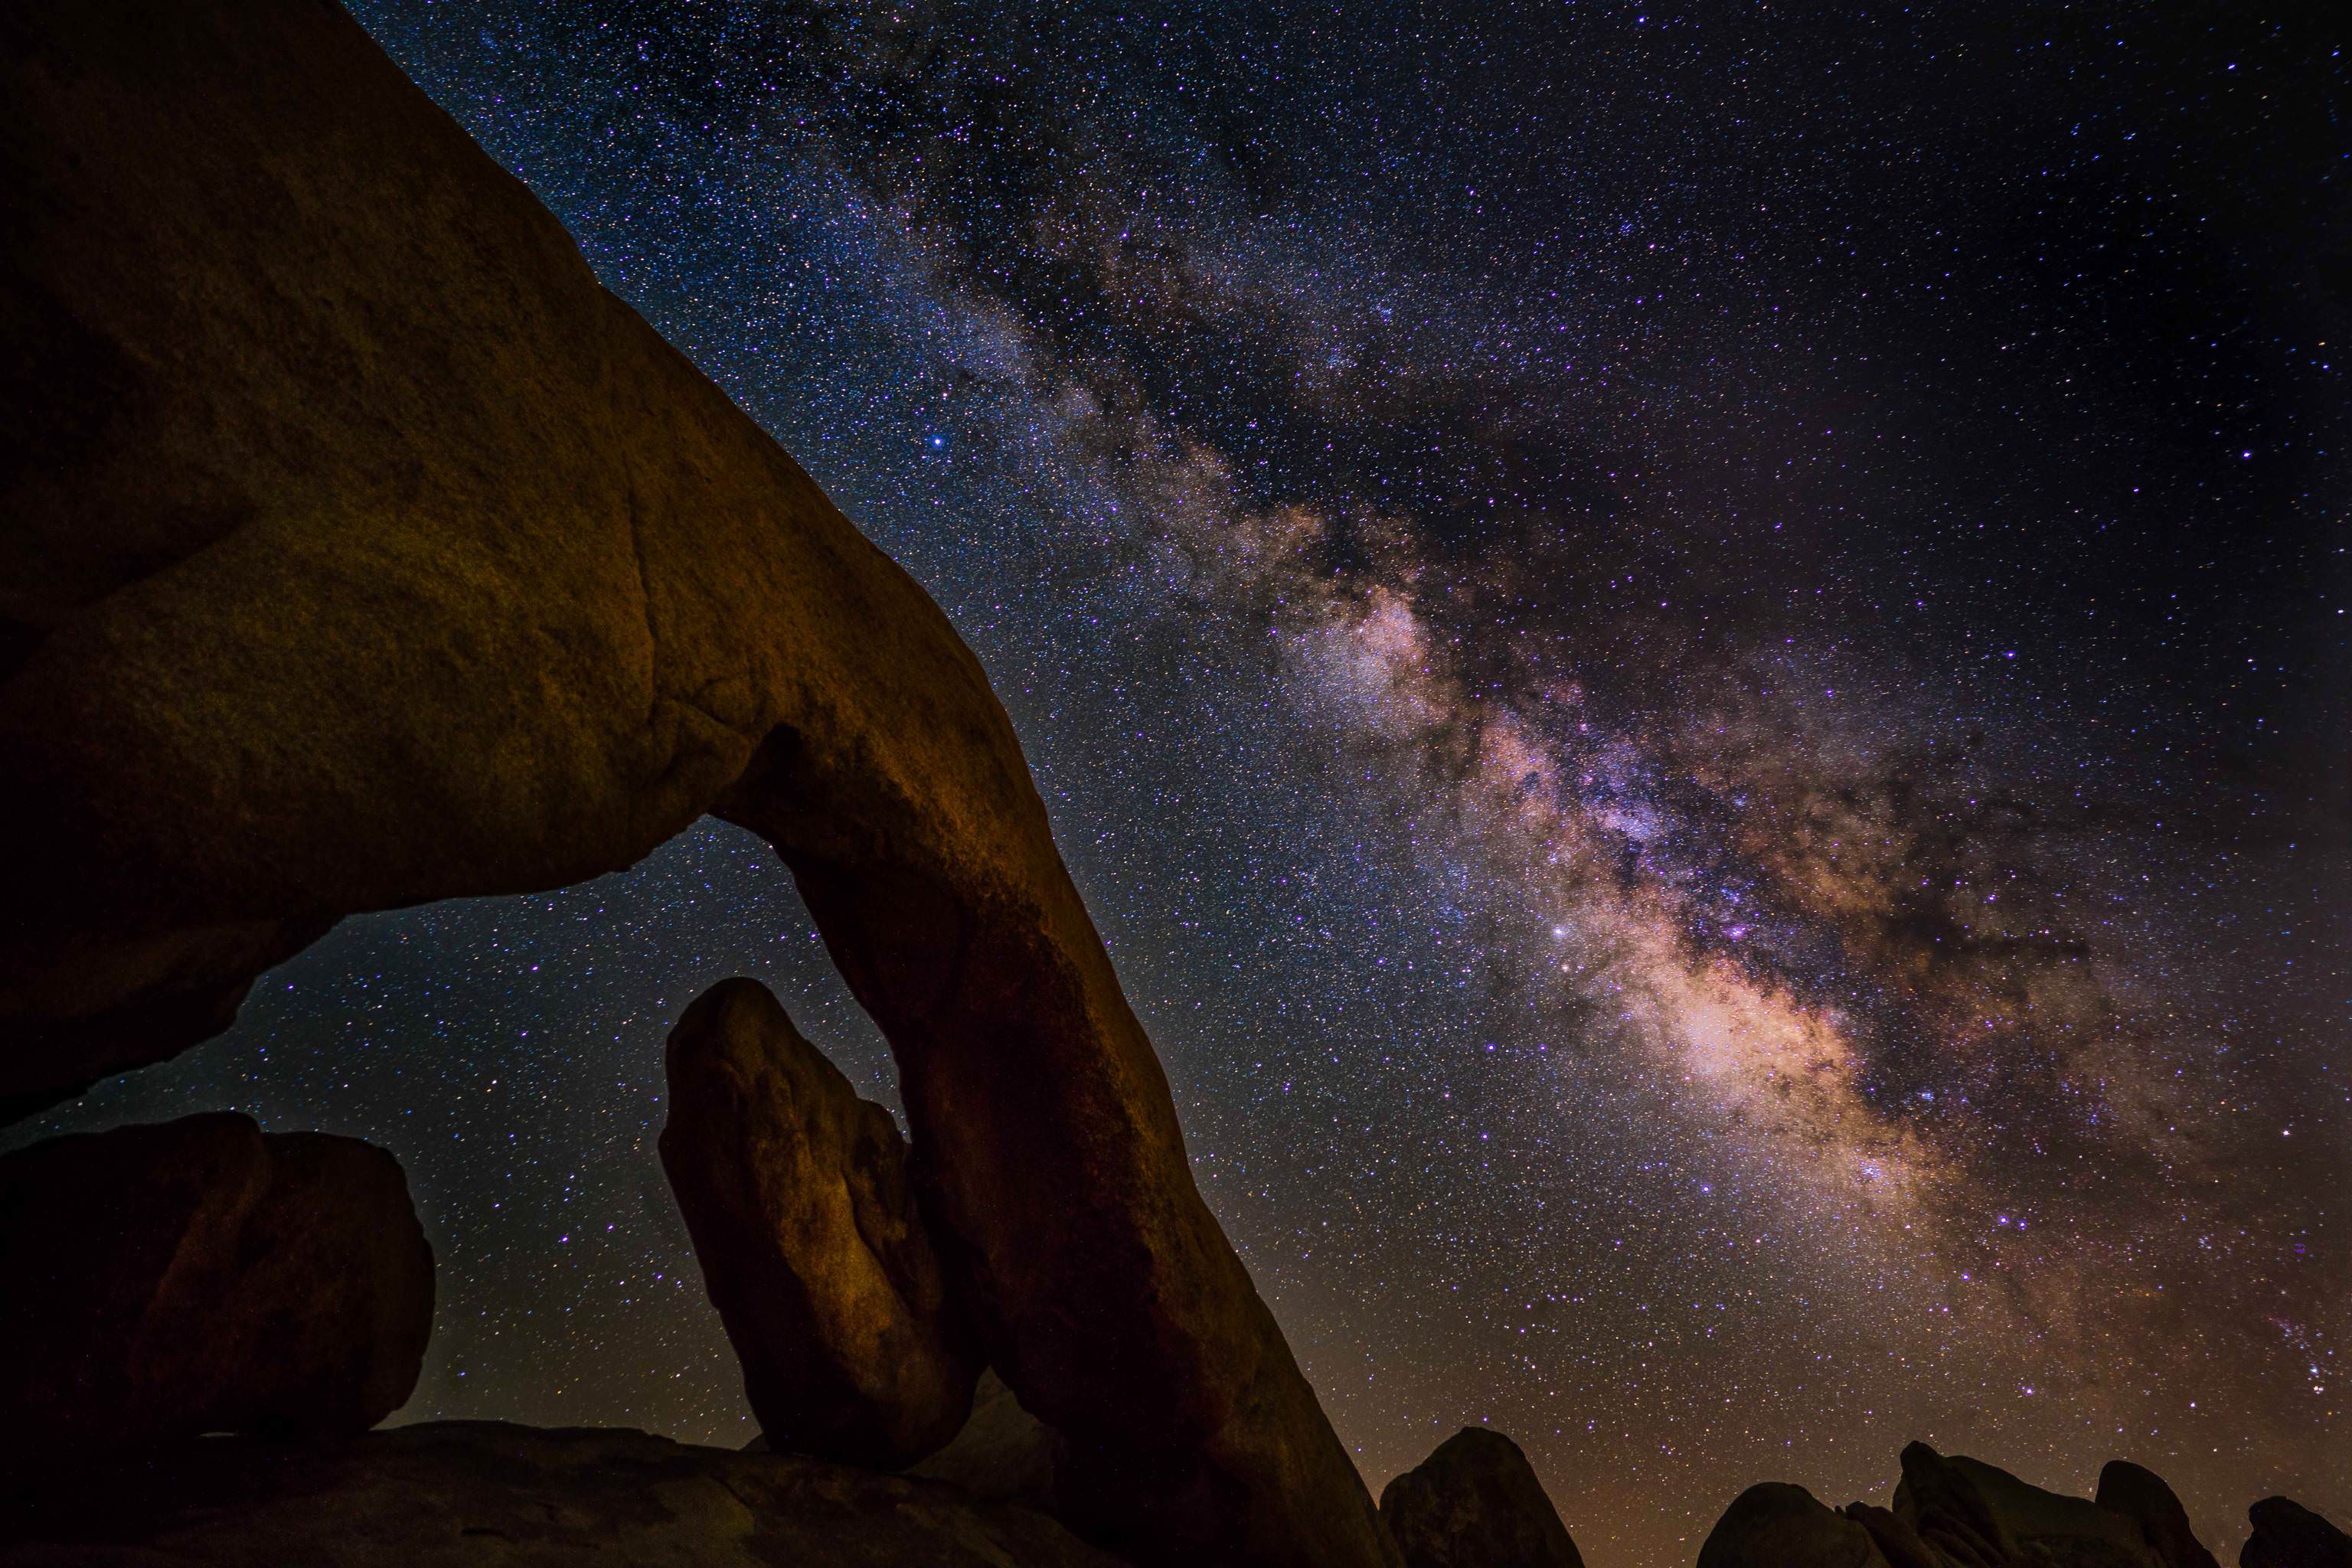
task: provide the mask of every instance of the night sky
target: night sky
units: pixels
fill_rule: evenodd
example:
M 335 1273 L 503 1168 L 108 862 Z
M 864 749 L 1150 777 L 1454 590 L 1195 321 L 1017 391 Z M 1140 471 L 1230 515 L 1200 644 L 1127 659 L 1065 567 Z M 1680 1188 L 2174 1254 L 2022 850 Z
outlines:
M 2081 1492 L 2112 1456 L 2166 1475 L 2227 1562 L 2263 1494 L 2352 1510 L 2352 17 L 2316 5 L 1478 5 L 361 0 L 356 12 L 395 58 L 562 217 L 604 279 L 731 392 L 948 610 L 1013 713 L 1066 856 L 1173 1081 L 1199 1178 L 1374 1489 L 1465 1423 L 1521 1441 L 1593 1568 L 1682 1568 L 1730 1498 L 1765 1478 L 1882 1502 L 1913 1436 Z M 869 1094 L 891 1098 L 891 1068 L 765 845 L 705 823 L 627 875 L 562 891 L 355 919 L 262 983 L 231 1034 L 15 1134 L 227 1107 L 384 1142 L 407 1166 L 442 1265 L 436 1340 L 410 1416 L 628 1424 L 731 1446 L 755 1429 L 657 1164 L 663 1035 L 699 989 L 754 973 Z

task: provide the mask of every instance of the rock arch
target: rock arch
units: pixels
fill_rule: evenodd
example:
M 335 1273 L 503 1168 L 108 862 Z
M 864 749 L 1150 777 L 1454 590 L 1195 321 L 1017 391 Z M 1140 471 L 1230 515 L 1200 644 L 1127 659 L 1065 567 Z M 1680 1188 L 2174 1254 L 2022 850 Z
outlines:
M 918 585 L 856 531 L 788 456 L 593 276 L 560 225 L 401 74 L 342 11 L 316 0 L 34 0 L 0 16 L 0 180 L 11 222 L 0 307 L 9 434 L 0 437 L 0 1114 L 19 1114 L 217 1033 L 254 977 L 351 912 L 563 885 L 628 866 L 706 811 L 760 832 L 784 856 L 845 976 L 892 1043 L 933 1214 L 998 1367 L 1088 1468 L 1103 1535 L 1154 1560 L 1360 1564 L 1391 1560 L 1361 1484 L 1191 1176 L 1166 1080 L 1061 862 L 1012 729 L 976 660 Z

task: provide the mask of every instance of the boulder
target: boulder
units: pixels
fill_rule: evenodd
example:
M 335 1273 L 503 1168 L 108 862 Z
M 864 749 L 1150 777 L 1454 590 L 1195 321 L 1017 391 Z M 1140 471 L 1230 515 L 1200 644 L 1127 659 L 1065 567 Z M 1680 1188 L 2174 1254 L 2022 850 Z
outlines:
M 1406 1568 L 1583 1568 L 1578 1551 L 1521 1448 L 1507 1436 L 1486 1428 L 1465 1428 L 1440 1445 L 1422 1465 L 1393 1479 L 1380 1496 L 1380 1516 L 1397 1544 Z
M 2101 1507 L 2132 1520 L 2163 1568 L 2219 1568 L 2215 1557 L 2195 1535 L 2184 1507 L 2170 1487 L 2151 1470 L 2125 1460 L 2112 1460 L 2102 1468 L 2094 1500 Z
M 1393 1561 L 1362 1483 L 1193 1180 L 1166 1080 L 1057 853 L 1014 734 L 979 664 L 919 587 L 856 532 L 781 447 L 595 279 L 555 219 L 416 89 L 341 9 L 320 0 L 26 0 L 0 8 L 0 196 L 13 220 L 0 270 L 0 1106 L 21 1114 L 223 1028 L 252 979 L 350 912 L 552 888 L 625 868 L 706 812 L 746 826 L 777 846 L 851 988 L 890 1041 L 927 1182 L 927 1219 L 989 1357 L 1029 1409 L 1066 1435 L 1090 1528 L 1155 1561 L 1339 1565 Z
M 982 1373 L 974 1394 L 970 1418 L 950 1443 L 908 1470 L 910 1474 L 953 1483 L 981 1499 L 1017 1502 L 1052 1513 L 1059 1510 L 1056 1478 L 1066 1453 L 1066 1440 L 1029 1413 L 992 1369 Z
M 1959 1568 L 2005 1568 L 2017 1555 L 2017 1547 L 1973 1483 L 1969 1468 L 1951 1461 L 1925 1443 L 1913 1442 L 1901 1450 L 1901 1478 L 1895 1493 L 1893 1513 L 1929 1548 Z
M 2040 1489 L 1995 1466 L 1961 1456 L 1944 1457 L 1924 1443 L 1912 1443 L 1902 1451 L 1903 1479 L 1896 1489 L 1895 1512 L 1932 1550 L 1964 1568 L 1994 1568 L 2026 1561 L 2052 1561 L 2074 1568 L 2163 1568 L 2134 1517 L 2085 1500 Z
M 847 1079 L 795 1029 L 782 1005 L 759 982 L 741 978 L 719 983 L 690 1005 L 667 1040 L 668 1118 L 658 1142 L 663 1165 L 687 1223 L 707 1287 L 743 1370 L 747 1396 L 772 1449 L 896 1470 L 939 1449 L 965 1425 L 981 1364 L 972 1331 L 948 1300 L 941 1265 L 914 1202 L 905 1144 L 887 1109 L 858 1097 Z
M 1792 1484 L 1767 1482 L 1743 1491 L 1717 1521 L 1698 1552 L 1696 1568 L 1890 1568 L 1867 1529 L 1817 1500 L 1806 1489 Z
M 2252 1504 L 2248 1510 L 2252 1531 L 2240 1554 L 2241 1568 L 2352 1568 L 2352 1536 L 2320 1514 L 2283 1496 L 2273 1496 Z
M 1 1566 L 32 1568 L 294 1564 L 313 1568 L 474 1568 L 485 1563 L 546 1565 L 590 1562 L 679 1568 L 1120 1568 L 1054 1521 L 1027 1509 L 975 1501 L 950 1487 L 803 1458 L 692 1447 L 626 1429 L 544 1430 L 492 1423 L 434 1423 L 398 1427 L 341 1442 L 297 1447 L 243 1438 L 213 1439 L 129 1464 L 120 1462 L 41 1491 L 0 1500 Z
M 330 1436 L 363 1431 L 401 1405 L 415 1387 L 431 1327 L 435 1267 L 399 1165 L 387 1152 L 356 1140 L 310 1133 L 264 1135 L 248 1117 L 223 1112 L 44 1142 L 0 1157 L 0 1467 L 24 1473 L 218 1430 Z

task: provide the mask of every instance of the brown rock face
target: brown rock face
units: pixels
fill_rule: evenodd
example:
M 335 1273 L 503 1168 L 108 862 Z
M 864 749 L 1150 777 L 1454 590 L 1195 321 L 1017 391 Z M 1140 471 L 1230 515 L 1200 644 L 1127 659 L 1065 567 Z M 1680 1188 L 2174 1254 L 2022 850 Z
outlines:
M 307 1133 L 264 1136 L 247 1117 L 221 1113 L 44 1142 L 0 1158 L 0 1466 L 42 1470 L 92 1456 L 218 1430 L 326 1435 L 362 1432 L 402 1405 L 415 1386 L 431 1326 L 435 1266 L 397 1163 L 383 1150 L 355 1140 Z
M 2352 1568 L 2352 1537 L 2320 1514 L 2284 1497 L 2272 1497 L 2254 1503 L 2248 1510 L 2252 1531 L 2240 1554 L 2241 1568 Z
M 1034 1510 L 977 1502 L 951 1488 L 807 1459 L 694 1447 L 628 1429 L 544 1430 L 491 1423 L 435 1423 L 394 1428 L 340 1443 L 291 1447 L 230 1438 L 193 1445 L 136 1463 L 105 1467 L 0 1506 L 0 1564 L 7 1568 L 124 1568 L 300 1564 L 307 1568 L 541 1568 L 589 1563 L 678 1568 L 1122 1568 Z
M 2152 1471 L 2129 1461 L 2112 1460 L 2102 1468 L 2095 1497 L 2097 1505 L 2132 1520 L 2164 1568 L 2219 1568 L 2214 1556 L 2195 1535 L 2185 1509 L 2170 1487 Z
M 1420 1466 L 1393 1479 L 1381 1495 L 1379 1514 L 1396 1542 L 1407 1568 L 1582 1568 L 1580 1556 L 1522 1450 L 1509 1437 L 1487 1428 L 1465 1428 L 1445 1441 Z
M 1864 1524 L 1840 1515 L 1801 1487 L 1785 1483 L 1761 1483 L 1742 1493 L 1717 1521 L 1698 1553 L 1696 1568 L 1889 1568 Z
M 664 1166 L 688 1224 L 707 1286 L 743 1369 L 747 1395 L 772 1448 L 895 1470 L 947 1444 L 966 1420 L 981 1363 L 971 1329 L 948 1300 L 941 1266 L 918 1212 L 907 1171 L 908 1152 L 887 1109 L 859 1098 L 846 1079 L 796 1030 L 771 992 L 755 981 L 736 978 L 710 988 L 688 1009 L 667 1041 L 668 1118 L 659 1142 Z
M 1013 732 L 978 664 L 917 585 L 857 534 L 784 453 L 593 278 L 557 223 L 411 85 L 344 14 L 320 0 L 26 0 L 0 9 L 0 195 L 12 221 L 0 281 L 0 1105 L 32 1108 L 217 1032 L 253 978 L 351 911 L 559 886 L 628 866 L 707 810 L 766 835 L 791 867 L 841 969 L 897 1052 L 933 1231 L 989 1356 L 1033 1412 L 1066 1434 L 1095 1529 L 1157 1560 L 1341 1565 L 1390 1560 L 1368 1495 L 1192 1178 L 1166 1082 L 1057 855 Z

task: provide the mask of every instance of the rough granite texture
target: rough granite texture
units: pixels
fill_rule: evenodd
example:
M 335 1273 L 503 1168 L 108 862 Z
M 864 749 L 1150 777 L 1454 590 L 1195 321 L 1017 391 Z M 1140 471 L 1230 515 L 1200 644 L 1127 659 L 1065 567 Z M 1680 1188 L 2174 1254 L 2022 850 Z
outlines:
M 928 1219 L 987 1355 L 1032 1411 L 1061 1430 L 1092 1530 L 1156 1561 L 1361 1565 L 1395 1560 L 1357 1474 L 1192 1179 L 1167 1083 L 1058 856 L 1016 740 L 977 662 L 919 587 L 855 531 L 787 455 L 595 279 L 557 222 L 401 74 L 344 12 L 320 0 L 28 0 L 0 9 L 0 192 L 12 224 L 0 270 L 0 1105 L 20 1114 L 219 1031 L 254 977 L 352 911 L 561 886 L 626 867 L 707 811 L 768 837 L 790 867 L 841 971 L 897 1053 Z
M 100 1455 L 224 1430 L 336 1436 L 363 1431 L 404 1403 L 415 1386 L 431 1329 L 435 1266 L 399 1165 L 387 1152 L 357 1140 L 311 1133 L 266 1135 L 245 1115 L 215 1113 L 47 1141 L 0 1157 L 0 1475 L 51 1472 Z
M 1582 1559 L 1523 1451 L 1510 1438 L 1489 1428 L 1465 1428 L 1439 1446 L 1423 1464 L 1392 1479 L 1380 1498 L 1380 1516 L 1395 1540 L 1407 1568 L 1582 1568 Z
M 714 985 L 689 1006 L 669 1037 L 667 1052 L 668 1116 L 658 1144 L 670 1185 L 687 1221 L 706 1286 L 743 1370 L 747 1396 L 772 1449 L 898 1470 L 953 1439 L 969 1415 L 981 1363 L 970 1327 L 948 1297 L 941 1267 L 913 1199 L 905 1143 L 886 1108 L 859 1098 L 846 1078 L 796 1030 L 778 1000 L 757 981 L 737 978 Z
M 164 1564 L 321 1568 L 563 1568 L 587 1562 L 662 1568 L 1117 1568 L 1119 1563 L 1034 1510 L 973 1500 L 953 1488 L 810 1460 L 690 1447 L 628 1429 L 538 1429 L 495 1423 L 436 1423 L 396 1428 L 341 1443 L 297 1448 L 246 1439 L 215 1439 L 89 1475 L 36 1495 L 0 1499 L 0 1564 L 9 1568 L 164 1568 Z

